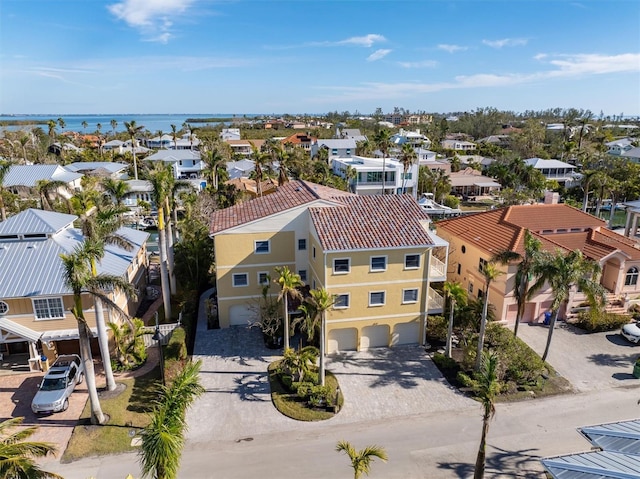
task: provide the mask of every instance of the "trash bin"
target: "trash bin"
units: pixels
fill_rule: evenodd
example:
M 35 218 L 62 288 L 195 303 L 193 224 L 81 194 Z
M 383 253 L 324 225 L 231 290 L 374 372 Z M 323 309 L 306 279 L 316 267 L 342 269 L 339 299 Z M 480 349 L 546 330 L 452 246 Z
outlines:
M 553 314 L 549 311 L 548 311 L 544 313 L 544 323 L 545 325 L 549 325 L 551 320 L 551 315 Z
M 640 379 L 640 362 L 636 361 L 634 365 L 633 374 L 634 377 Z
M 47 372 L 49 369 L 50 363 L 49 365 L 49 360 L 46 355 L 41 355 L 41 363 L 42 371 Z

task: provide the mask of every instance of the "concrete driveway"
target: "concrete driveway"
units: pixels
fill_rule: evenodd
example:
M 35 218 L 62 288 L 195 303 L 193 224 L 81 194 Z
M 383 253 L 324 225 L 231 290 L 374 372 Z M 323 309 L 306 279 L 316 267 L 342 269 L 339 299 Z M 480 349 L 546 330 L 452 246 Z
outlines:
M 570 381 L 576 391 L 581 392 L 606 389 L 613 387 L 640 386 L 640 380 L 633 377 L 632 373 L 635 360 L 640 356 L 640 346 L 628 342 L 616 331 L 587 334 L 583 330 L 562 322 L 556 326 L 547 360 L 560 374 Z M 540 324 L 523 324 L 519 328 L 519 336 L 540 355 L 543 354 L 548 334 L 548 327 Z
M 368 421 L 379 421 L 389 418 L 414 415 L 465 408 L 478 408 L 477 403 L 461 394 L 447 383 L 421 347 L 406 347 L 346 353 L 328 359 L 327 369 L 336 374 L 346 402 L 340 413 L 330 420 L 313 423 L 295 421 L 280 414 L 272 405 L 266 367 L 280 356 L 280 351 L 265 349 L 260 331 L 239 327 L 217 330 L 199 330 L 193 358 L 202 360 L 201 379 L 207 392 L 193 405 L 188 414 L 189 431 L 188 440 L 195 442 L 207 442 L 213 440 L 249 441 L 255 435 L 296 430 L 309 432 L 334 425 Z

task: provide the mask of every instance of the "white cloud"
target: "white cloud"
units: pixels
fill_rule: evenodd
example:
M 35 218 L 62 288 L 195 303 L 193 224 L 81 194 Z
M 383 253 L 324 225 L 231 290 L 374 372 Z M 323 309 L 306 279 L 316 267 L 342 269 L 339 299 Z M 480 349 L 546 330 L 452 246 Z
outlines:
M 548 55 L 543 53 L 539 53 L 541 54 L 538 54 L 533 57 L 535 60 L 539 60 L 539 61 L 544 59 L 548 57 Z
M 147 41 L 155 41 L 163 43 L 167 43 L 172 37 L 170 31 L 173 24 L 172 20 L 182 15 L 191 7 L 195 0 L 124 0 L 107 6 L 108 11 L 118 19 L 123 21 L 133 28 L 138 28 Z
M 387 40 L 384 36 L 377 34 L 367 34 L 366 36 L 356 37 L 352 37 L 335 43 L 339 45 L 348 44 L 366 47 L 370 47 L 377 43 L 385 42 Z
M 367 57 L 367 61 L 371 62 L 379 60 L 383 58 L 389 54 L 392 50 L 388 49 L 379 49 L 377 50 Z
M 493 48 L 501 48 L 507 46 L 522 46 L 527 44 L 528 40 L 521 38 L 506 38 L 498 40 L 482 40 L 482 43 Z
M 438 49 L 446 51 L 450 53 L 454 53 L 460 51 L 464 51 L 468 49 L 468 47 L 464 46 L 457 45 L 451 44 L 441 44 L 437 45 Z
M 424 61 L 408 62 L 398 62 L 399 65 L 404 68 L 431 68 L 436 67 L 438 63 L 436 61 L 430 60 L 422 60 Z

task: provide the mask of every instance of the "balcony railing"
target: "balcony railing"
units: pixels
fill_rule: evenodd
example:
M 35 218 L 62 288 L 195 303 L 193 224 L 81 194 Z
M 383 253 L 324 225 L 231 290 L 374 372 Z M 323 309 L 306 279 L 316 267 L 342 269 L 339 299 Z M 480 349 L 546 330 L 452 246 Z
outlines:
M 446 264 L 438 259 L 432 255 L 430 262 L 430 278 L 439 277 L 446 277 Z
M 444 309 L 444 297 L 440 295 L 437 291 L 432 288 L 428 288 L 428 303 L 427 308 L 428 312 L 433 313 L 442 312 Z

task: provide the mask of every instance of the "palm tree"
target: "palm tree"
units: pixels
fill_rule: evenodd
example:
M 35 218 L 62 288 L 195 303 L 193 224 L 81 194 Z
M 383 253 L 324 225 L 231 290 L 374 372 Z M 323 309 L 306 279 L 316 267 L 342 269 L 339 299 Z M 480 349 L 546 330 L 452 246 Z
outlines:
M 47 122 L 48 130 L 49 141 L 49 145 L 50 147 L 53 143 L 55 138 L 57 123 L 55 120 L 52 119 Z
M 125 127 L 130 138 L 132 143 L 132 149 L 134 172 L 134 179 L 138 181 L 138 172 L 137 165 L 136 150 L 137 142 L 136 137 L 144 128 L 144 126 L 137 126 L 135 119 L 130 122 L 124 122 Z
M 104 190 L 110 197 L 114 201 L 117 206 L 122 206 L 124 202 L 124 198 L 126 197 L 130 190 L 129 185 L 123 180 L 116 179 L 108 177 L 102 181 L 101 185 Z
M 68 209 L 70 209 L 70 206 L 66 197 L 62 194 L 63 192 L 70 193 L 69 183 L 61 180 L 37 180 L 34 188 L 40 199 L 40 203 L 41 209 L 50 211 L 53 210 L 53 198 L 57 197 L 67 203 Z
M 160 162 L 156 162 L 153 168 L 147 174 L 152 186 L 152 194 L 158 210 L 158 245 L 160 257 L 160 270 L 161 284 L 165 314 L 165 318 L 171 318 L 171 312 L 170 281 L 167 260 L 167 244 L 165 224 L 165 213 L 164 211 L 167 198 L 169 194 L 169 184 L 170 178 L 173 178 L 173 172 L 170 165 L 165 165 Z
M 584 195 L 583 200 L 582 211 L 586 212 L 588 208 L 589 195 L 591 186 L 599 172 L 598 170 L 590 170 L 584 169 L 582 172 L 581 182 Z
M 529 287 L 533 272 L 537 261 L 539 260 L 542 247 L 541 241 L 534 237 L 529 230 L 525 230 L 524 241 L 524 253 L 522 254 L 508 249 L 499 251 L 492 257 L 492 261 L 507 265 L 513 262 L 518 262 L 514 280 L 514 293 L 517 303 L 517 309 L 514 330 L 514 336 L 517 337 L 519 324 L 522 319 L 527 299 L 529 299 L 535 294 L 536 290 Z
M 264 153 L 259 150 L 251 143 L 252 154 L 252 158 L 255 164 L 255 171 L 254 169 L 255 176 L 257 195 L 262 197 L 262 182 L 264 178 L 264 169 L 269 165 L 270 161 L 269 155 Z
M 171 124 L 170 127 L 172 131 L 173 143 L 174 141 L 173 149 L 177 149 L 177 134 L 178 130 L 176 125 L 175 124 Z
M 452 341 L 454 321 L 454 314 L 458 305 L 462 306 L 466 304 L 467 296 L 466 290 L 458 282 L 445 282 L 443 288 L 446 295 L 449 299 L 449 319 L 445 351 L 446 357 L 451 357 Z
M 150 424 L 141 433 L 141 448 L 139 452 L 143 476 L 151 476 L 155 479 L 176 479 L 178 472 L 187 428 L 186 413 L 197 397 L 201 396 L 205 391 L 199 380 L 201 361 L 187 363 L 184 368 L 176 377 L 170 386 L 161 386 L 155 402 Z
M 289 297 L 294 298 L 298 298 L 302 295 L 297 288 L 303 285 L 303 283 L 300 277 L 297 273 L 293 273 L 286 265 L 282 267 L 276 267 L 275 271 L 279 276 L 275 281 L 280 285 L 281 289 L 278 300 L 283 302 L 284 312 L 284 350 L 288 349 L 290 345 L 289 331 L 290 327 L 289 320 L 288 301 Z
M 116 129 L 118 125 L 118 122 L 114 119 L 113 118 L 110 122 L 110 124 L 112 128 L 113 135 L 115 138 L 116 134 Z
M 10 479 L 63 479 L 62 476 L 41 469 L 34 459 L 57 454 L 56 446 L 51 443 L 24 441 L 36 432 L 37 426 L 23 428 L 16 432 L 9 431 L 21 425 L 25 417 L 15 417 L 0 422 L 0 477 Z
M 315 318 L 314 324 L 319 322 L 320 328 L 319 378 L 321 387 L 325 385 L 325 359 L 326 311 L 335 303 L 335 298 L 324 288 L 310 290 L 310 297 L 305 300 L 307 306 L 305 311 L 314 314 Z
M 391 137 L 391 132 L 387 129 L 381 129 L 375 134 L 374 138 L 374 142 L 377 148 L 379 149 L 383 156 L 382 175 L 382 194 L 386 194 L 385 188 L 386 178 L 386 159 L 392 146 Z
M 10 162 L 6 161 L 0 160 L 0 220 L 5 221 L 7 217 L 6 214 L 6 208 L 4 203 L 3 194 L 5 190 L 4 187 L 4 181 L 12 165 Z
M 492 353 L 482 353 L 482 367 L 476 376 L 477 382 L 477 386 L 475 391 L 478 399 L 482 402 L 483 410 L 483 422 L 481 440 L 477 456 L 474 472 L 474 479 L 482 479 L 484 476 L 486 452 L 486 440 L 489 429 L 489 425 L 490 421 L 495 414 L 495 399 L 499 391 L 499 383 L 497 379 L 498 357 L 493 351 Z
M 349 458 L 351 462 L 351 466 L 354 471 L 354 479 L 359 479 L 363 473 L 369 475 L 373 459 L 377 457 L 385 463 L 388 459 L 387 453 L 384 448 L 374 445 L 366 447 L 360 451 L 356 451 L 354 447 L 347 441 L 342 440 L 337 443 L 336 448 L 336 452 L 344 452 Z
M 417 159 L 417 154 L 414 149 L 409 143 L 405 143 L 402 147 L 401 154 L 400 159 L 399 157 L 400 162 L 403 166 L 403 176 L 402 191 L 404 195 L 406 188 L 407 172 L 415 162 Z
M 96 387 L 94 366 L 91 352 L 90 341 L 91 332 L 84 315 L 83 304 L 83 295 L 89 294 L 93 299 L 98 298 L 115 310 L 124 314 L 118 306 L 110 299 L 105 290 L 117 289 L 129 294 L 133 294 L 133 287 L 129 282 L 118 276 L 104 274 L 92 275 L 91 259 L 100 255 L 100 245 L 87 239 L 70 254 L 60 254 L 63 265 L 63 278 L 66 285 L 73 293 L 74 305 L 71 311 L 78 323 L 80 351 L 82 357 L 91 407 L 91 424 L 104 424 L 106 420 L 101 408 Z
M 557 249 L 555 253 L 544 252 L 532 271 L 538 278 L 533 287 L 536 291 L 546 283 L 551 287 L 553 299 L 550 309 L 555 312 L 552 316 L 549 326 L 549 330 L 545 350 L 542 356 L 544 362 L 548 355 L 556 322 L 559 316 L 560 308 L 564 305 L 568 307 L 571 301 L 572 291 L 574 287 L 585 293 L 590 304 L 594 307 L 601 307 L 605 300 L 604 288 L 596 281 L 592 279 L 598 276 L 601 271 L 599 264 L 584 257 L 580 250 L 575 250 L 567 254 Z
M 83 128 L 83 133 L 87 132 L 86 131 L 87 126 L 88 128 L 88 124 L 85 119 L 81 124 Z
M 475 370 L 479 372 L 481 365 L 483 348 L 484 346 L 484 339 L 486 328 L 488 311 L 489 297 L 489 291 L 491 282 L 495 280 L 500 275 L 504 273 L 499 270 L 493 262 L 488 262 L 483 264 L 482 269 L 480 270 L 485 280 L 485 287 L 483 293 L 483 308 L 480 325 L 480 329 L 478 338 L 477 353 L 476 357 Z

